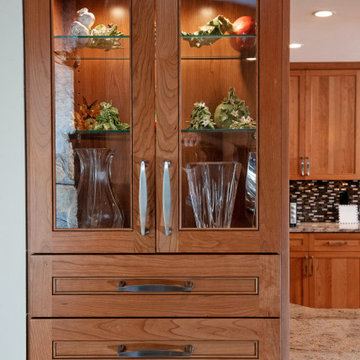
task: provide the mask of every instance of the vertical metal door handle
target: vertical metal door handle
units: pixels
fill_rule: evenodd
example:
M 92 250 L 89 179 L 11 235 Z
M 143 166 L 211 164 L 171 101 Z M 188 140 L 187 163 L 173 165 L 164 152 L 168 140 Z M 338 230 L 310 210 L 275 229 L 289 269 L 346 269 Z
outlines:
M 302 157 L 300 157 L 301 171 L 301 176 L 305 176 L 305 169 L 304 158 Z
M 310 161 L 309 157 L 306 158 L 307 166 L 307 176 L 310 176 Z
M 304 256 L 304 276 L 307 277 L 309 276 L 308 263 L 308 256 Z
M 314 261 L 313 263 L 314 257 L 312 256 L 310 256 L 310 272 L 309 276 L 313 276 L 314 272 Z
M 141 161 L 140 164 L 140 169 L 139 190 L 139 209 L 140 225 L 141 235 L 145 235 L 149 233 L 148 229 L 146 229 L 147 207 L 147 186 L 146 171 L 146 167 L 149 164 L 145 161 Z
M 164 161 L 163 187 L 163 214 L 165 231 L 165 235 L 171 235 L 170 223 L 171 217 L 171 188 L 170 179 L 169 168 L 172 162 L 168 161 Z

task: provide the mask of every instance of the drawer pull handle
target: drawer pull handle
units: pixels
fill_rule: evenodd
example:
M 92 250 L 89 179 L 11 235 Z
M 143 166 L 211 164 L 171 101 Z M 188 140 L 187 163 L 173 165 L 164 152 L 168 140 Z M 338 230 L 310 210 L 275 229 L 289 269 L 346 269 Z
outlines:
M 144 161 L 141 161 L 140 166 L 139 192 L 139 207 L 140 227 L 141 235 L 144 236 L 149 233 L 149 231 L 146 227 L 147 207 L 147 201 L 148 203 L 147 194 L 147 187 L 146 170 L 146 166 L 148 166 L 148 162 Z
M 145 358 L 161 358 L 184 357 L 190 357 L 194 351 L 194 345 L 187 345 L 184 347 L 184 351 L 164 350 L 155 349 L 143 350 L 126 351 L 126 346 L 121 344 L 118 348 L 118 357 Z
M 165 231 L 165 235 L 168 236 L 172 234 L 172 231 L 170 227 L 171 215 L 171 190 L 170 177 L 169 168 L 172 162 L 168 161 L 164 161 L 163 187 L 163 214 Z
M 344 246 L 348 245 L 348 242 L 346 241 L 329 241 L 328 240 L 327 245 L 332 246 Z
M 176 285 L 160 284 L 151 284 L 135 285 L 131 285 L 127 286 L 125 281 L 121 281 L 118 287 L 118 291 L 127 292 L 147 292 L 151 293 L 170 292 L 191 292 L 193 289 L 193 282 L 189 281 L 185 282 L 185 286 Z

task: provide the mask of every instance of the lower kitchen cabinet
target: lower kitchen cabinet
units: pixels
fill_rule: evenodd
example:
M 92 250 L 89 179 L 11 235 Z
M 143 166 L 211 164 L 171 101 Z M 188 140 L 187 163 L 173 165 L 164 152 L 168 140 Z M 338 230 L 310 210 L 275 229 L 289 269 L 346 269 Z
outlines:
M 296 234 L 296 236 L 290 235 L 290 243 L 299 243 L 299 236 L 303 237 L 304 243 L 308 243 L 308 249 L 301 249 L 304 251 L 291 251 L 290 260 L 290 302 L 298 304 L 318 308 L 360 308 L 360 251 L 359 247 L 360 239 L 360 234 L 349 233 L 315 233 L 313 234 Z
M 308 278 L 306 277 L 308 262 L 308 252 L 292 252 L 290 256 L 290 302 L 293 303 L 308 306 Z
M 186 357 L 206 359 L 218 359 L 222 358 L 241 359 L 268 359 L 275 360 L 280 359 L 279 351 L 280 343 L 280 319 L 208 319 L 204 318 L 192 319 L 111 319 L 36 319 L 30 320 L 29 341 L 30 339 L 29 360 L 76 359 L 110 359 L 142 357 L 153 358 L 176 357 Z

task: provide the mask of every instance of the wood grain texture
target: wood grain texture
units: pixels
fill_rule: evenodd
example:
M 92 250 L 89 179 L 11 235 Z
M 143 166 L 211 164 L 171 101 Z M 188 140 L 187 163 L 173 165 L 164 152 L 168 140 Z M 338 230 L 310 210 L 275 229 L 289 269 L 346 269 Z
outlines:
M 290 257 L 290 303 L 293 303 L 305 306 L 309 306 L 309 291 L 308 268 L 309 265 L 308 260 L 309 256 L 308 252 L 303 252 L 298 251 L 294 252 L 291 252 Z
M 47 360 L 65 357 L 71 359 L 81 358 L 90 359 L 115 357 L 116 344 L 124 344 L 130 349 L 151 348 L 155 345 L 180 350 L 184 344 L 194 345 L 194 357 L 217 359 L 225 357 L 243 359 L 279 360 L 279 320 L 275 319 L 202 319 L 78 319 L 30 320 L 30 332 L 34 335 L 30 344 L 30 355 L 29 360 Z M 84 352 L 79 355 L 80 348 Z
M 51 33 L 50 17 L 43 14 L 50 14 L 49 2 L 42 0 L 36 2 L 24 1 L 26 35 L 25 40 L 26 62 L 26 111 L 27 133 L 27 157 L 28 229 L 29 249 L 31 253 L 118 253 L 151 252 L 155 250 L 154 219 L 154 162 L 149 166 L 148 173 L 149 199 L 149 226 L 153 232 L 143 238 L 139 234 L 137 199 L 139 158 L 154 158 L 155 145 L 153 133 L 142 140 L 143 127 L 153 126 L 154 102 L 154 39 L 151 34 L 154 10 L 151 1 L 142 4 L 142 14 L 138 12 L 139 7 L 134 8 L 133 20 L 138 28 L 143 27 L 144 31 L 139 31 L 133 39 L 133 51 L 137 58 L 132 65 L 134 106 L 133 110 L 134 122 L 134 155 L 133 200 L 135 217 L 134 230 L 106 231 L 53 231 L 53 158 L 51 96 Z M 105 91 L 104 96 L 118 93 L 123 94 L 122 86 L 129 88 L 129 79 L 120 65 L 126 62 L 117 63 L 113 60 L 107 60 L 103 68 L 97 60 L 86 63 L 86 72 L 91 75 L 86 80 L 95 79 L 95 71 L 111 94 Z M 130 120 L 130 97 L 122 97 L 124 112 L 124 119 Z M 64 5 L 69 6 L 69 2 L 62 3 L 56 2 L 53 11 L 60 11 Z M 65 25 L 55 25 L 55 31 L 66 31 Z M 123 0 L 111 3 L 115 6 L 124 6 Z M 117 75 L 121 75 L 123 82 L 119 81 Z M 75 6 L 80 6 L 82 2 L 77 2 Z M 58 15 L 54 14 L 55 24 Z M 91 92 L 91 97 L 97 95 Z M 143 17 L 144 11 L 148 16 Z
M 158 252 L 178 252 L 178 246 L 177 240 L 178 232 L 178 150 L 179 136 L 178 132 L 179 126 L 178 116 L 179 112 L 179 17 L 178 13 L 179 5 L 179 0 L 156 0 L 156 37 L 156 72 L 157 76 L 156 83 L 156 98 L 157 120 L 156 147 L 156 192 L 157 196 L 156 203 L 157 215 L 156 219 L 157 227 L 157 244 L 156 248 Z M 164 231 L 164 227 L 162 193 L 164 165 L 165 161 L 171 161 L 170 171 L 171 193 L 171 217 L 170 226 L 172 230 L 172 234 L 167 236 Z
M 218 230 L 212 231 L 180 230 L 173 242 L 175 251 L 184 252 L 280 252 L 280 245 L 281 231 L 279 225 L 287 210 L 282 208 L 285 203 L 280 202 L 284 183 L 278 174 L 282 174 L 282 149 L 286 155 L 286 137 L 282 137 L 283 105 L 286 110 L 286 101 L 282 102 L 283 89 L 287 88 L 286 81 L 282 82 L 283 67 L 288 61 L 283 59 L 283 46 L 280 40 L 275 44 L 266 40 L 270 33 L 272 38 L 282 39 L 282 16 L 275 21 L 270 15 L 275 7 L 282 15 L 282 3 L 274 0 L 274 4 L 263 4 L 260 8 L 261 26 L 259 26 L 259 75 L 258 102 L 259 110 L 258 127 L 259 167 L 258 171 L 259 217 L 259 231 L 230 231 Z M 160 43 L 163 52 L 167 51 L 168 59 L 173 59 L 174 61 L 168 61 L 168 75 L 167 90 L 170 84 L 174 84 L 178 87 L 177 75 L 170 76 L 170 68 L 178 71 L 178 57 L 175 64 L 175 55 L 179 49 L 170 47 L 166 50 L 165 46 Z M 168 1 L 167 6 L 174 5 L 167 10 L 173 19 L 177 19 L 176 4 L 172 1 Z M 170 240 L 162 244 L 158 242 L 158 249 L 162 252 L 172 251 L 169 246 Z M 182 77 L 182 85 L 187 96 L 189 91 L 193 91 L 194 86 L 187 86 Z M 191 66 L 190 60 L 183 60 L 185 68 Z M 182 104 L 186 103 L 190 110 L 191 100 L 185 99 Z M 167 133 L 170 138 L 173 127 L 169 125 Z M 179 141 L 174 133 L 173 141 Z M 176 178 L 173 187 L 177 186 L 177 178 Z M 173 151 L 178 151 L 177 143 Z M 177 39 L 174 34 L 173 43 Z M 286 117 L 284 117 L 284 124 L 287 122 Z M 172 102 L 166 101 L 167 106 Z M 159 175 L 159 181 L 163 178 Z M 212 3 L 212 7 L 217 6 Z M 161 189 L 158 184 L 157 189 Z
M 288 230 L 289 222 L 289 162 L 288 162 L 290 150 L 289 135 L 290 130 L 289 119 L 289 114 L 290 108 L 289 104 L 290 76 L 290 68 L 289 64 L 290 52 L 288 45 L 290 41 L 290 0 L 282 0 L 282 45 L 282 85 L 281 120 L 281 133 L 281 179 L 282 183 L 281 202 L 282 209 L 281 224 L 281 253 L 280 257 L 281 261 L 281 308 L 280 347 L 280 355 L 281 359 L 288 359 L 290 356 L 290 276 L 289 241 L 289 234 Z
M 315 234 L 309 234 L 309 251 L 322 251 L 333 252 L 340 253 L 338 252 L 360 251 L 360 233 L 317 233 Z
M 190 255 L 147 256 L 119 255 L 108 256 L 93 255 L 62 256 L 31 256 L 29 278 L 30 284 L 29 297 L 30 313 L 32 317 L 119 317 L 126 316 L 139 317 L 143 316 L 160 317 L 195 317 L 268 316 L 279 317 L 280 275 L 279 257 L 263 255 L 211 255 L 203 256 L 200 262 L 198 256 Z M 144 278 L 146 283 L 176 283 L 180 285 L 190 280 L 194 285 L 194 293 L 132 293 L 116 292 L 118 282 L 126 280 L 138 285 Z M 70 287 L 61 292 L 58 287 L 58 281 L 67 282 Z M 243 292 L 244 286 L 247 286 L 247 294 Z
M 360 79 L 358 70 L 312 70 L 306 72 L 306 156 L 310 161 L 310 176 L 306 177 L 313 180 L 348 179 L 358 179 L 360 174 L 359 160 L 360 156 L 360 144 L 357 140 L 360 135 L 360 114 L 359 110 L 360 96 L 358 91 Z
M 290 179 L 292 180 L 303 179 L 301 167 L 301 160 L 305 161 L 305 72 L 301 71 L 292 71 L 290 78 L 290 85 L 289 104 L 290 108 L 289 125 L 289 132 L 290 136 L 289 140 L 290 172 Z
M 333 252 L 310 252 L 309 254 L 313 264 L 312 276 L 309 277 L 309 303 L 310 307 L 321 308 L 360 308 L 360 252 L 343 252 L 339 253 Z
M 290 244 L 290 250 L 291 252 L 296 251 L 308 251 L 309 249 L 309 234 L 299 233 L 290 233 L 290 240 L 289 238 Z
M 134 184 L 133 203 L 135 238 L 135 252 L 143 252 L 146 248 L 147 252 L 155 252 L 155 205 L 156 201 L 155 182 L 155 131 L 154 127 L 155 107 L 155 72 L 154 53 L 155 49 L 154 28 L 154 20 L 155 12 L 153 0 L 132 0 L 132 17 L 131 21 L 132 31 L 132 89 L 133 111 L 133 178 Z M 143 237 L 140 232 L 139 201 L 140 161 L 147 161 L 148 165 L 146 169 L 148 194 L 147 228 L 150 232 Z

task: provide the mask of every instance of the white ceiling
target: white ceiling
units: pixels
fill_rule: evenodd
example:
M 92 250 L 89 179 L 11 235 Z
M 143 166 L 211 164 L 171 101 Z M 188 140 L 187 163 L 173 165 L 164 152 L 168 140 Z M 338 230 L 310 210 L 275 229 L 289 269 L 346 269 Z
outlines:
M 350 61 L 348 62 L 360 61 L 360 0 L 291 0 L 291 5 L 290 34 L 291 42 L 298 42 L 305 45 L 299 49 L 290 49 L 290 58 L 291 62 L 337 62 Z M 311 14 L 317 10 L 331 10 L 337 12 L 334 16 L 327 18 L 317 18 Z

